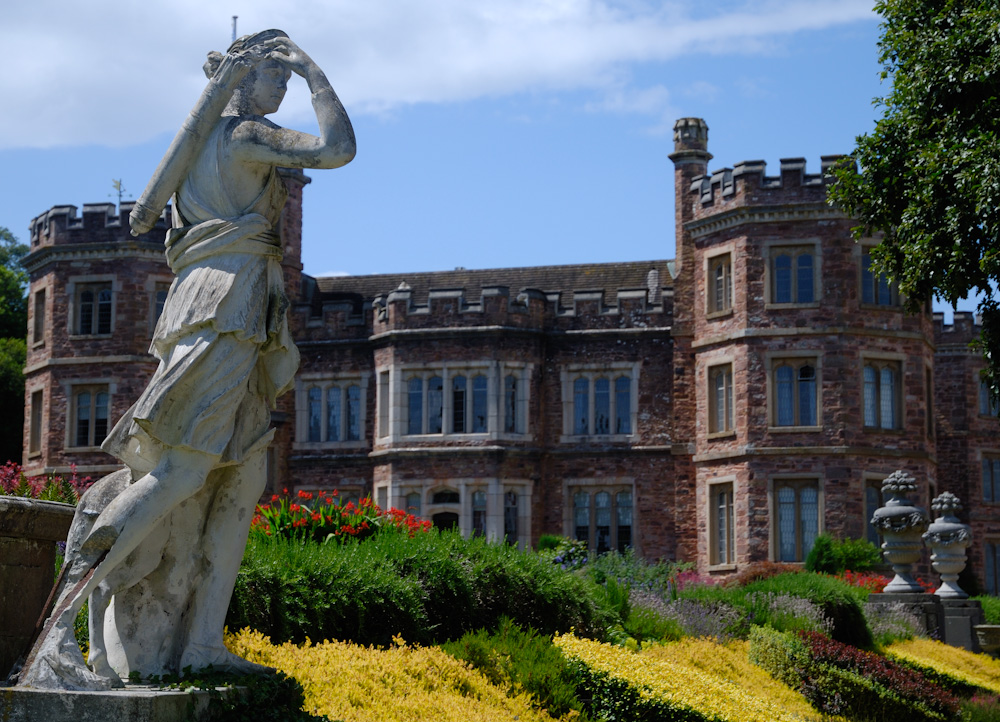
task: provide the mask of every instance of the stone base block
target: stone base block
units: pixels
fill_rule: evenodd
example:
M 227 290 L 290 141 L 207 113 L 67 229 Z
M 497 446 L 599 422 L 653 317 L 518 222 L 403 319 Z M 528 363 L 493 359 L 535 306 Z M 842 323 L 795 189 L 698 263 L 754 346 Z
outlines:
M 941 599 L 944 622 L 941 638 L 945 643 L 975 652 L 981 652 L 978 640 L 973 627 L 983 623 L 983 614 L 980 601 L 965 599 Z
M 105 692 L 75 692 L 14 687 L 0 687 L 0 720 L 7 722 L 106 722 L 113 720 L 136 722 L 181 722 L 200 720 L 206 715 L 211 693 L 205 690 L 174 690 L 138 685 L 127 685 L 125 689 Z M 222 688 L 218 691 L 223 694 L 234 693 L 233 688 Z
M 930 635 L 940 634 L 940 630 L 943 625 L 943 611 L 939 599 L 936 595 L 924 593 L 871 593 L 868 598 L 867 604 L 894 604 L 899 603 L 904 605 L 923 622 L 925 632 Z

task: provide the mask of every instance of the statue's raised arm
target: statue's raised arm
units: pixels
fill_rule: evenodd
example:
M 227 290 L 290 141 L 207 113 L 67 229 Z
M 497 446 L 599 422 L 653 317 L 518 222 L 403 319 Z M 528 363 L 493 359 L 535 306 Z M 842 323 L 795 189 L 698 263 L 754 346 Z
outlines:
M 212 51 L 204 68 L 209 81 L 131 212 L 130 223 L 134 236 L 151 230 L 172 196 L 176 192 L 223 116 L 238 116 L 248 121 L 239 130 L 232 150 L 241 160 L 273 166 L 309 168 L 336 168 L 351 161 L 356 151 L 355 136 L 348 116 L 326 76 L 313 60 L 280 30 L 268 30 L 236 40 L 225 55 Z M 284 95 L 290 72 L 300 75 L 308 84 L 320 131 L 320 136 L 280 128 L 262 117 L 276 111 Z

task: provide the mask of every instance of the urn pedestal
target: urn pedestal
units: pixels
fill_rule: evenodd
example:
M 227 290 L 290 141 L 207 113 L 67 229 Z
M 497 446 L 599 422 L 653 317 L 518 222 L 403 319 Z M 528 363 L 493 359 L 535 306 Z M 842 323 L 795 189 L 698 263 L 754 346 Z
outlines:
M 13 665 L 30 640 L 37 622 L 54 582 L 54 569 L 57 541 L 65 541 L 75 510 L 72 505 L 12 496 L 0 495 L 0 685 L 4 682 Z

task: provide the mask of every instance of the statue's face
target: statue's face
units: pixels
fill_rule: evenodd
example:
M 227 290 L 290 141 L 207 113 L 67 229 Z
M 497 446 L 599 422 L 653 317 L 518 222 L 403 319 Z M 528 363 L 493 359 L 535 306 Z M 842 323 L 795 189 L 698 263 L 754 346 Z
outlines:
M 251 93 L 251 101 L 257 114 L 264 115 L 276 112 L 285 95 L 287 88 L 287 82 L 291 74 L 282 64 L 274 60 L 266 60 L 257 66 Z

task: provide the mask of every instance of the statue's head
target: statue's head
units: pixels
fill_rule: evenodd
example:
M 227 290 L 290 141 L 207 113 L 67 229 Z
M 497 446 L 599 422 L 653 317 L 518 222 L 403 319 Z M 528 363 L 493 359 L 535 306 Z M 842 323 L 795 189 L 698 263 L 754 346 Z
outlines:
M 285 32 L 274 28 L 238 38 L 229 48 L 226 54 L 241 55 L 251 60 L 253 66 L 237 87 L 226 109 L 225 114 L 246 115 L 264 115 L 276 112 L 284 96 L 291 73 L 283 64 L 271 57 L 273 49 L 265 42 L 288 37 Z M 218 70 L 224 56 L 220 53 L 212 51 L 203 67 L 207 77 L 212 78 Z

